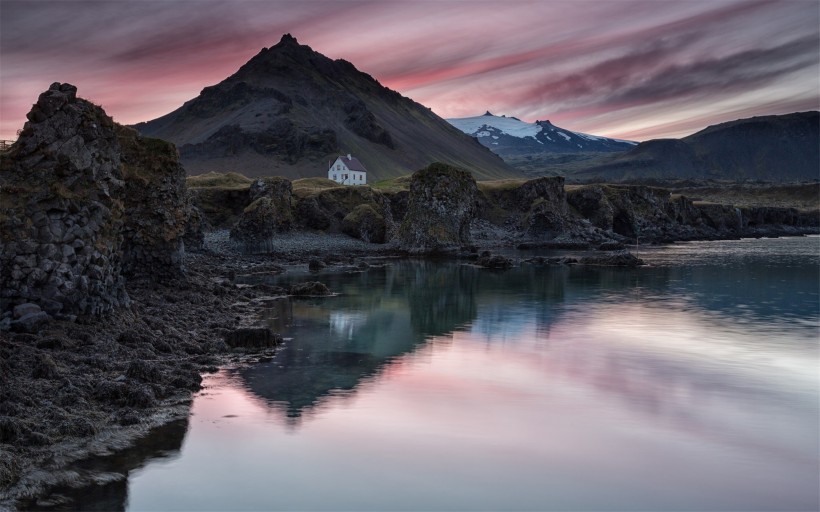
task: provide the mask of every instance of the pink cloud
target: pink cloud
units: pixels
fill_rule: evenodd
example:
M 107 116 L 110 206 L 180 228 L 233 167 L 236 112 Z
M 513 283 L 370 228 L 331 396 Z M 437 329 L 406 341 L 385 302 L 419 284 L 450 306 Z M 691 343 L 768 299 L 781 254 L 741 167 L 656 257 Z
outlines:
M 474 115 L 489 110 L 529 120 L 544 119 L 567 123 L 566 128 L 625 138 L 652 138 L 680 131 L 682 120 L 669 118 L 673 108 L 700 113 L 685 123 L 694 131 L 736 112 L 779 113 L 789 105 L 816 109 L 820 95 L 819 5 L 813 0 L 757 1 L 733 0 L 666 2 L 627 0 L 616 2 L 520 1 L 503 3 L 479 1 L 393 2 L 354 1 L 276 2 L 65 2 L 4 0 L 0 28 L 0 137 L 12 138 L 38 94 L 54 81 L 70 81 L 122 123 L 134 123 L 158 117 L 233 73 L 263 47 L 272 46 L 286 31 L 331 58 L 344 58 L 390 87 L 426 105 L 444 117 Z M 731 97 L 746 97 L 751 104 L 709 109 Z

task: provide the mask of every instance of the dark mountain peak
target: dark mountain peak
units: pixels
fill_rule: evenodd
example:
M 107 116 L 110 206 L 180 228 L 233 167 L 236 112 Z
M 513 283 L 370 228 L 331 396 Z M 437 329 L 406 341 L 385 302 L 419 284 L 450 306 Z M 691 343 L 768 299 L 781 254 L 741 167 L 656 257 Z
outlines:
M 548 120 L 537 120 L 535 124 L 536 124 L 543 127 L 554 127 L 554 125 Z
M 296 38 L 295 38 L 289 33 L 285 33 L 281 38 L 277 46 L 296 45 L 298 46 L 299 44 Z
M 344 148 L 360 156 L 373 177 L 386 178 L 417 169 L 438 160 L 470 169 L 482 178 L 503 177 L 517 174 L 492 153 L 475 144 L 473 139 L 458 133 L 428 109 L 384 86 L 346 60 L 330 58 L 297 41 L 291 34 L 285 34 L 277 44 L 258 53 L 222 82 L 204 89 L 201 94 L 172 113 L 137 126 L 141 133 L 177 143 L 184 164 L 192 172 L 221 171 L 232 168 L 254 176 L 272 172 L 292 177 L 314 176 L 326 172 L 323 162 Z
M 495 117 L 488 109 L 483 115 L 486 116 Z

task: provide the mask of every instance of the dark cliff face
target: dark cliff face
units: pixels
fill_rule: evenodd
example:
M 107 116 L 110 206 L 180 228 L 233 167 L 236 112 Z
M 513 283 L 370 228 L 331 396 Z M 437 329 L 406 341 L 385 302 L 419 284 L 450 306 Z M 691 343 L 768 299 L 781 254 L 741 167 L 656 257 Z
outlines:
M 470 223 L 475 217 L 478 210 L 478 189 L 474 178 L 466 171 L 439 163 L 434 163 L 412 175 L 410 183 L 409 203 L 407 212 L 399 228 L 396 238 L 400 247 L 407 252 L 414 254 L 444 252 L 454 250 L 470 243 Z
M 605 181 L 612 182 L 653 179 L 659 180 L 680 179 L 711 179 L 741 181 L 793 182 L 817 180 L 820 167 L 820 111 L 775 116 L 755 117 L 712 126 L 682 139 L 663 139 L 646 141 L 628 152 L 597 162 L 589 167 L 570 174 L 573 179 Z
M 179 147 L 183 163 L 190 173 L 234 170 L 251 177 L 277 175 L 293 178 L 325 175 L 328 160 L 335 158 L 339 152 L 356 154 L 368 168 L 370 181 L 399 176 L 438 160 L 466 167 L 484 179 L 518 175 L 499 158 L 426 108 L 385 87 L 344 60 L 331 60 L 286 34 L 277 45 L 262 50 L 222 83 L 203 89 L 199 96 L 163 117 L 135 126 L 142 134 L 171 141 Z
M 179 276 L 183 271 L 182 242 L 188 210 L 184 173 L 173 145 L 163 141 L 139 138 L 136 133 L 113 122 L 101 108 L 76 96 L 76 86 L 55 83 L 39 97 L 18 140 L 1 158 L 0 174 L 0 314 L 18 305 L 29 303 L 37 304 L 46 315 L 59 318 L 103 315 L 130 303 L 123 278 L 127 274 L 141 274 L 159 278 Z

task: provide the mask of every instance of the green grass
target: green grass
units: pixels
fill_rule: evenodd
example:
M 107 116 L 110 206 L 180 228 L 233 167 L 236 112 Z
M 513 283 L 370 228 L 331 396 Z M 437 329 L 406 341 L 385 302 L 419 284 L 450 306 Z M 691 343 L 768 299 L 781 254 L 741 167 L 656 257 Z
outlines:
M 405 175 L 398 177 L 379 181 L 371 185 L 372 189 L 384 192 L 393 193 L 401 191 L 408 190 L 412 175 Z
M 200 175 L 187 177 L 186 181 L 189 188 L 217 188 L 239 190 L 249 188 L 253 180 L 239 173 L 234 172 L 222 173 L 210 172 Z

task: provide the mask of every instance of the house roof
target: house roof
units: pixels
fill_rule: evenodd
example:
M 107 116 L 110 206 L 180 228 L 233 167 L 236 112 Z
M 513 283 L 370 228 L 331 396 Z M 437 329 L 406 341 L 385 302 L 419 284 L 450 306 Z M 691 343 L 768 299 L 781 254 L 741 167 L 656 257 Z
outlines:
M 345 156 L 341 156 L 337 158 L 341 160 L 347 166 L 350 171 L 356 171 L 367 172 L 366 168 L 363 165 L 357 158 Z

